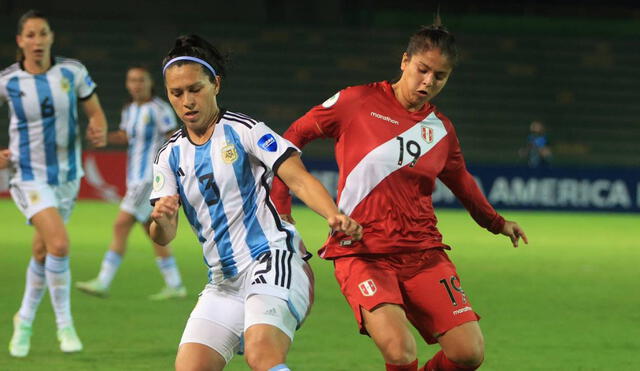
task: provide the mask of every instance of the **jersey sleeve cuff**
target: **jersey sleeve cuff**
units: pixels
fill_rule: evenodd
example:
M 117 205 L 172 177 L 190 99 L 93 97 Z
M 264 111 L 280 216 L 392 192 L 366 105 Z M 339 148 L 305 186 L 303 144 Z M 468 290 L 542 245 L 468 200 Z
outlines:
M 274 163 L 272 167 L 273 173 L 277 175 L 277 171 L 280 166 L 284 161 L 290 157 L 292 153 L 297 152 L 299 152 L 294 147 L 290 147 L 285 150 L 285 151 Z
M 97 87 L 95 87 L 89 94 L 83 97 L 78 97 L 78 100 L 83 101 L 85 101 L 92 97 L 95 93 L 97 89 Z
M 491 224 L 487 229 L 491 232 L 495 234 L 499 234 L 502 230 L 505 224 L 505 220 L 502 216 L 498 214 L 494 219 Z

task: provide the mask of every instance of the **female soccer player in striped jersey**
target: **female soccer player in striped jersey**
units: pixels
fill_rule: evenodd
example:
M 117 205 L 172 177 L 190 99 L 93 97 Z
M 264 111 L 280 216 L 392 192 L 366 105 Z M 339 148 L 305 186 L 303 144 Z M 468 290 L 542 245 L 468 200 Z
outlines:
M 140 222 L 148 235 L 152 208 L 149 201 L 152 185 L 152 166 L 155 155 L 166 138 L 176 127 L 175 115 L 170 105 L 153 95 L 153 82 L 148 70 L 140 66 L 128 68 L 125 84 L 131 99 L 122 110 L 120 129 L 108 134 L 108 142 L 114 144 L 128 144 L 127 179 L 127 192 L 121 204 L 113 229 L 113 239 L 103 259 L 98 277 L 86 282 L 77 282 L 76 287 L 84 292 L 101 297 L 107 296 L 110 284 L 115 276 L 126 250 L 126 245 L 129 234 L 136 221 Z M 175 259 L 172 255 L 169 247 L 153 243 L 157 263 L 165 281 L 165 286 L 159 293 L 149 296 L 153 300 L 162 300 L 187 297 Z
M 92 145 L 97 147 L 106 145 L 106 120 L 95 91 L 96 86 L 83 64 L 76 60 L 50 56 L 54 35 L 45 16 L 31 9 L 19 19 L 16 39 L 20 53 L 18 62 L 0 72 L 0 102 L 8 102 L 10 113 L 9 131 L 11 160 L 15 171 L 11 180 L 11 194 L 17 206 L 35 228 L 32 244 L 33 255 L 27 269 L 26 286 L 21 306 L 14 318 L 14 331 L 9 347 L 11 355 L 24 358 L 29 352 L 33 321 L 44 291 L 48 286 L 55 314 L 61 351 L 76 352 L 83 349 L 74 327 L 70 307 L 69 240 L 65 226 L 74 205 L 82 174 L 80 137 L 77 113 L 78 100 L 89 119 L 87 138 Z
M 304 259 L 307 254 L 294 226 L 281 220 L 269 197 L 269 191 L 274 174 L 280 177 L 306 204 L 325 218 L 334 231 L 345 233 L 355 240 L 360 238 L 361 226 L 340 212 L 328 193 L 318 181 L 306 171 L 299 158 L 299 150 L 264 124 L 245 115 L 220 108 L 217 101 L 225 71 L 224 60 L 216 48 L 197 35 L 179 37 L 163 62 L 165 83 L 170 102 L 184 125 L 160 150 L 154 164 L 154 181 L 152 201 L 155 205 L 152 215 L 151 236 L 159 244 L 169 243 L 176 234 L 178 208 L 182 207 L 202 246 L 205 264 L 209 267 L 209 280 L 186 325 L 176 359 L 176 370 L 222 370 L 233 354 L 244 349 L 245 359 L 252 370 L 289 370 L 285 363 L 287 353 L 295 332 L 307 315 L 313 299 L 313 282 L 310 268 Z
M 453 124 L 429 102 L 443 89 L 455 65 L 457 53 L 453 36 L 440 25 L 422 28 L 412 36 L 400 64 L 402 75 L 395 83 L 385 81 L 344 89 L 294 122 L 283 136 L 299 147 L 318 137 L 333 138 L 339 171 L 338 202 L 341 211 L 362 223 L 365 232 L 362 241 L 346 244 L 341 234 L 332 234 L 320 253 L 323 258 L 334 260 L 336 277 L 363 333 L 370 336 L 382 354 L 388 371 L 418 371 L 416 343 L 410 331 L 410 322 L 429 344 L 439 343 L 442 349 L 420 370 L 472 370 L 479 367 L 484 357 L 483 339 L 476 314 L 462 288 L 455 268 L 444 251 L 450 248 L 441 241 L 431 200 L 436 177 L 442 180 L 460 200 L 478 224 L 492 232 L 507 235 L 516 248 L 520 237 L 527 242 L 524 232 L 515 222 L 505 221 L 490 205 L 467 170 Z M 276 183 L 272 194 L 284 219 L 290 220 L 290 199 L 285 187 Z

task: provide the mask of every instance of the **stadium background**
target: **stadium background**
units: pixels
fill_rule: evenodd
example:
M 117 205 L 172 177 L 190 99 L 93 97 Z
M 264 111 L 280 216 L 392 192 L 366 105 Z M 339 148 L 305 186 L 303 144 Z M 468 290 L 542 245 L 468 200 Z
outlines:
M 444 91 L 434 102 L 455 123 L 465 155 L 475 175 L 494 181 L 504 175 L 513 194 L 497 208 L 622 211 L 636 213 L 640 210 L 640 89 L 640 5 L 634 1 L 482 1 L 440 2 L 443 21 L 457 36 L 463 57 Z M 9 66 L 15 59 L 15 25 L 20 13 L 35 7 L 48 14 L 56 36 L 52 54 L 81 59 L 93 76 L 111 129 L 116 129 L 126 94 L 123 81 L 127 66 L 143 63 L 152 70 L 162 98 L 160 61 L 177 35 L 192 32 L 201 34 L 229 53 L 231 65 L 220 100 L 222 106 L 250 114 L 281 132 L 296 118 L 343 87 L 397 77 L 400 58 L 409 36 L 419 25 L 431 23 L 437 3 L 426 1 L 305 1 L 283 0 L 247 1 L 125 1 L 91 2 L 75 0 L 61 2 L 0 0 L 0 66 Z M 614 359 L 626 357 L 626 362 L 570 367 L 544 364 L 513 368 L 522 358 L 515 357 L 509 369 L 634 369 L 639 363 L 638 316 L 621 309 L 640 305 L 636 287 L 639 278 L 628 265 L 638 262 L 638 215 L 528 212 L 507 214 L 530 223 L 529 235 L 555 255 L 557 246 L 579 245 L 586 254 L 567 270 L 567 277 L 550 275 L 548 285 L 576 278 L 576 287 L 614 279 L 619 284 L 609 295 L 625 295 L 625 304 L 618 303 L 617 329 L 631 335 L 621 343 L 605 340 L 605 353 Z M 89 153 L 101 178 L 114 187 L 85 187 L 85 197 L 115 199 L 123 189 L 123 148 L 112 147 Z M 554 154 L 554 168 L 540 172 L 527 169 L 517 150 L 525 145 L 529 122 L 536 118 L 546 122 Z M 0 309 L 4 319 L 0 329 L 8 342 L 8 321 L 20 295 L 26 252 L 9 249 L 4 252 L 5 277 L 15 289 L 3 292 Z M 545 204 L 548 194 L 532 180 L 565 179 L 586 183 L 595 200 Z M 329 187 L 334 179 L 330 142 L 318 142 L 305 148 L 305 161 Z M 72 222 L 104 212 L 100 234 L 107 240 L 115 206 L 83 200 Z M 0 247 L 23 249 L 30 233 L 26 227 L 2 223 Z M 52 368 L 82 369 L 89 364 L 100 369 L 152 369 L 151 363 L 123 362 L 111 367 L 98 359 L 95 364 L 54 359 Z M 92 267 L 73 271 L 77 279 L 92 274 L 108 241 L 96 243 L 87 237 L 93 250 L 82 255 Z M 483 241 L 468 218 L 461 217 L 460 224 L 450 224 L 440 215 L 444 229 L 470 228 L 469 240 L 481 245 Z M 36 354 L 30 363 L 13 363 L 0 354 L 0 369 L 34 369 L 45 361 Z M 589 302 L 585 305 L 603 310 L 596 315 L 583 315 L 587 327 L 593 329 L 611 307 Z M 457 256 L 459 266 L 467 264 L 472 277 L 475 267 L 470 261 L 482 258 L 466 251 Z M 573 349 L 576 359 L 602 351 L 601 344 Z M 614 264 L 584 273 L 584 263 L 600 259 Z M 0 148 L 8 144 L 7 119 L 0 118 Z M 192 303 L 188 303 L 175 313 L 177 333 Z M 9 199 L 2 201 L 3 214 L 20 219 Z M 611 300 L 605 292 L 578 291 L 579 295 Z M 534 274 L 526 259 L 540 258 L 520 251 L 526 274 Z M 138 261 L 143 272 L 151 258 L 144 251 Z M 567 350 L 562 347 L 550 351 L 536 348 L 530 351 L 556 355 Z M 502 370 L 506 366 L 488 360 L 487 369 Z M 436 201 L 453 206 L 450 196 L 441 194 Z M 202 284 L 201 272 L 193 274 L 194 289 Z M 482 279 L 477 287 L 487 290 L 495 284 Z M 82 307 L 84 299 L 74 293 L 74 308 Z M 361 345 L 370 358 L 377 357 L 374 348 Z M 143 238 L 134 236 L 131 245 L 145 245 Z M 517 326 L 501 328 L 504 338 Z M 587 254 L 587 241 L 597 253 Z M 336 306 L 347 307 L 338 296 Z M 616 192 L 623 188 L 628 200 Z M 550 224 L 564 227 L 559 230 L 550 229 Z M 535 282 L 526 292 L 537 291 Z M 53 358 L 53 351 L 39 355 Z M 613 250 L 607 252 L 600 250 L 605 245 Z M 311 344 L 331 341 L 314 339 Z M 626 266 L 609 255 L 614 253 Z M 585 230 L 600 234 L 586 236 Z M 351 320 L 346 310 L 340 315 Z M 344 321 L 350 331 L 354 324 Z M 98 331 L 113 331 L 99 326 Z

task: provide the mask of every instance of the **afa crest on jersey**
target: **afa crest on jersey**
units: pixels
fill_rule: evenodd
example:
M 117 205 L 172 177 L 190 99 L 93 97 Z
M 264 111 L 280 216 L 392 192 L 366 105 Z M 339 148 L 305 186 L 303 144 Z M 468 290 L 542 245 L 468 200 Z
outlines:
M 421 125 L 421 136 L 424 141 L 429 144 L 433 142 L 434 138 L 434 129 L 426 125 Z
M 70 83 L 68 79 L 66 78 L 62 78 L 61 81 L 61 85 L 60 83 L 61 89 L 65 92 L 69 92 L 70 88 Z
M 237 150 L 233 144 L 230 144 L 223 147 L 221 152 L 222 154 L 223 161 L 227 164 L 231 164 L 237 160 L 238 158 Z

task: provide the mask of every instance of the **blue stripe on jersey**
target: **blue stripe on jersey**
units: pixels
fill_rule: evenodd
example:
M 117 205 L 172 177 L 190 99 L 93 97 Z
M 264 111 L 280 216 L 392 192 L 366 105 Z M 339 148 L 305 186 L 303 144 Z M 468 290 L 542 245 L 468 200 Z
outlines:
M 75 82 L 73 73 L 69 70 L 65 68 L 61 68 L 62 75 L 68 80 L 69 86 L 68 92 L 69 106 L 72 110 L 69 114 L 68 129 L 68 137 L 67 150 L 69 171 L 67 175 L 67 181 L 75 180 L 77 176 L 77 163 L 76 152 L 77 124 L 76 120 L 77 116 L 77 98 L 75 90 Z
M 34 75 L 36 88 L 40 105 L 43 129 L 45 159 L 47 167 L 47 184 L 59 184 L 58 180 L 59 168 L 57 156 L 56 129 L 56 120 L 54 102 L 48 80 L 46 75 Z
M 129 107 L 134 107 L 135 111 L 134 115 L 133 124 L 129 126 L 130 130 L 127 132 L 129 145 L 127 152 L 127 179 L 129 180 L 133 179 L 133 153 L 135 149 L 135 142 L 137 125 L 141 109 L 140 107 L 132 103 Z
M 180 161 L 180 146 L 174 146 L 169 156 L 169 163 L 177 182 L 180 199 L 186 216 L 189 222 L 196 231 L 199 242 L 203 244 L 207 241 L 202 234 L 202 228 L 197 218 L 197 214 L 192 205 L 188 202 L 180 176 L 179 177 L 178 172 Z
M 148 164 L 154 160 L 149 158 L 150 151 L 153 144 L 154 134 L 156 124 L 154 116 L 152 110 L 148 109 L 149 117 L 149 122 L 146 124 L 144 134 L 144 143 L 143 152 L 141 160 L 139 175 L 139 180 L 145 180 L 145 172 Z
M 230 239 L 228 222 L 217 186 L 214 181 L 212 160 L 211 159 L 211 140 L 205 144 L 196 147 L 195 156 L 195 170 L 199 188 L 203 199 L 207 204 L 211 221 L 211 227 L 214 232 L 214 239 L 222 267 L 222 271 L 225 278 L 232 277 L 237 275 L 237 267 L 233 255 L 232 243 Z
M 21 179 L 24 181 L 29 181 L 34 180 L 33 170 L 31 166 L 30 151 L 30 143 L 27 118 L 22 103 L 20 86 L 18 77 L 12 77 L 7 84 L 7 88 L 18 122 L 17 126 L 19 134 L 19 164 L 21 172 Z
M 224 125 L 225 137 L 227 143 L 234 143 L 239 159 L 233 163 L 234 172 L 243 201 L 243 208 L 244 216 L 243 220 L 247 233 L 246 242 L 250 250 L 251 256 L 255 259 L 264 252 L 269 250 L 269 243 L 262 229 L 257 216 L 257 191 L 253 174 L 248 159 L 244 159 L 247 155 L 236 131 L 230 125 Z

